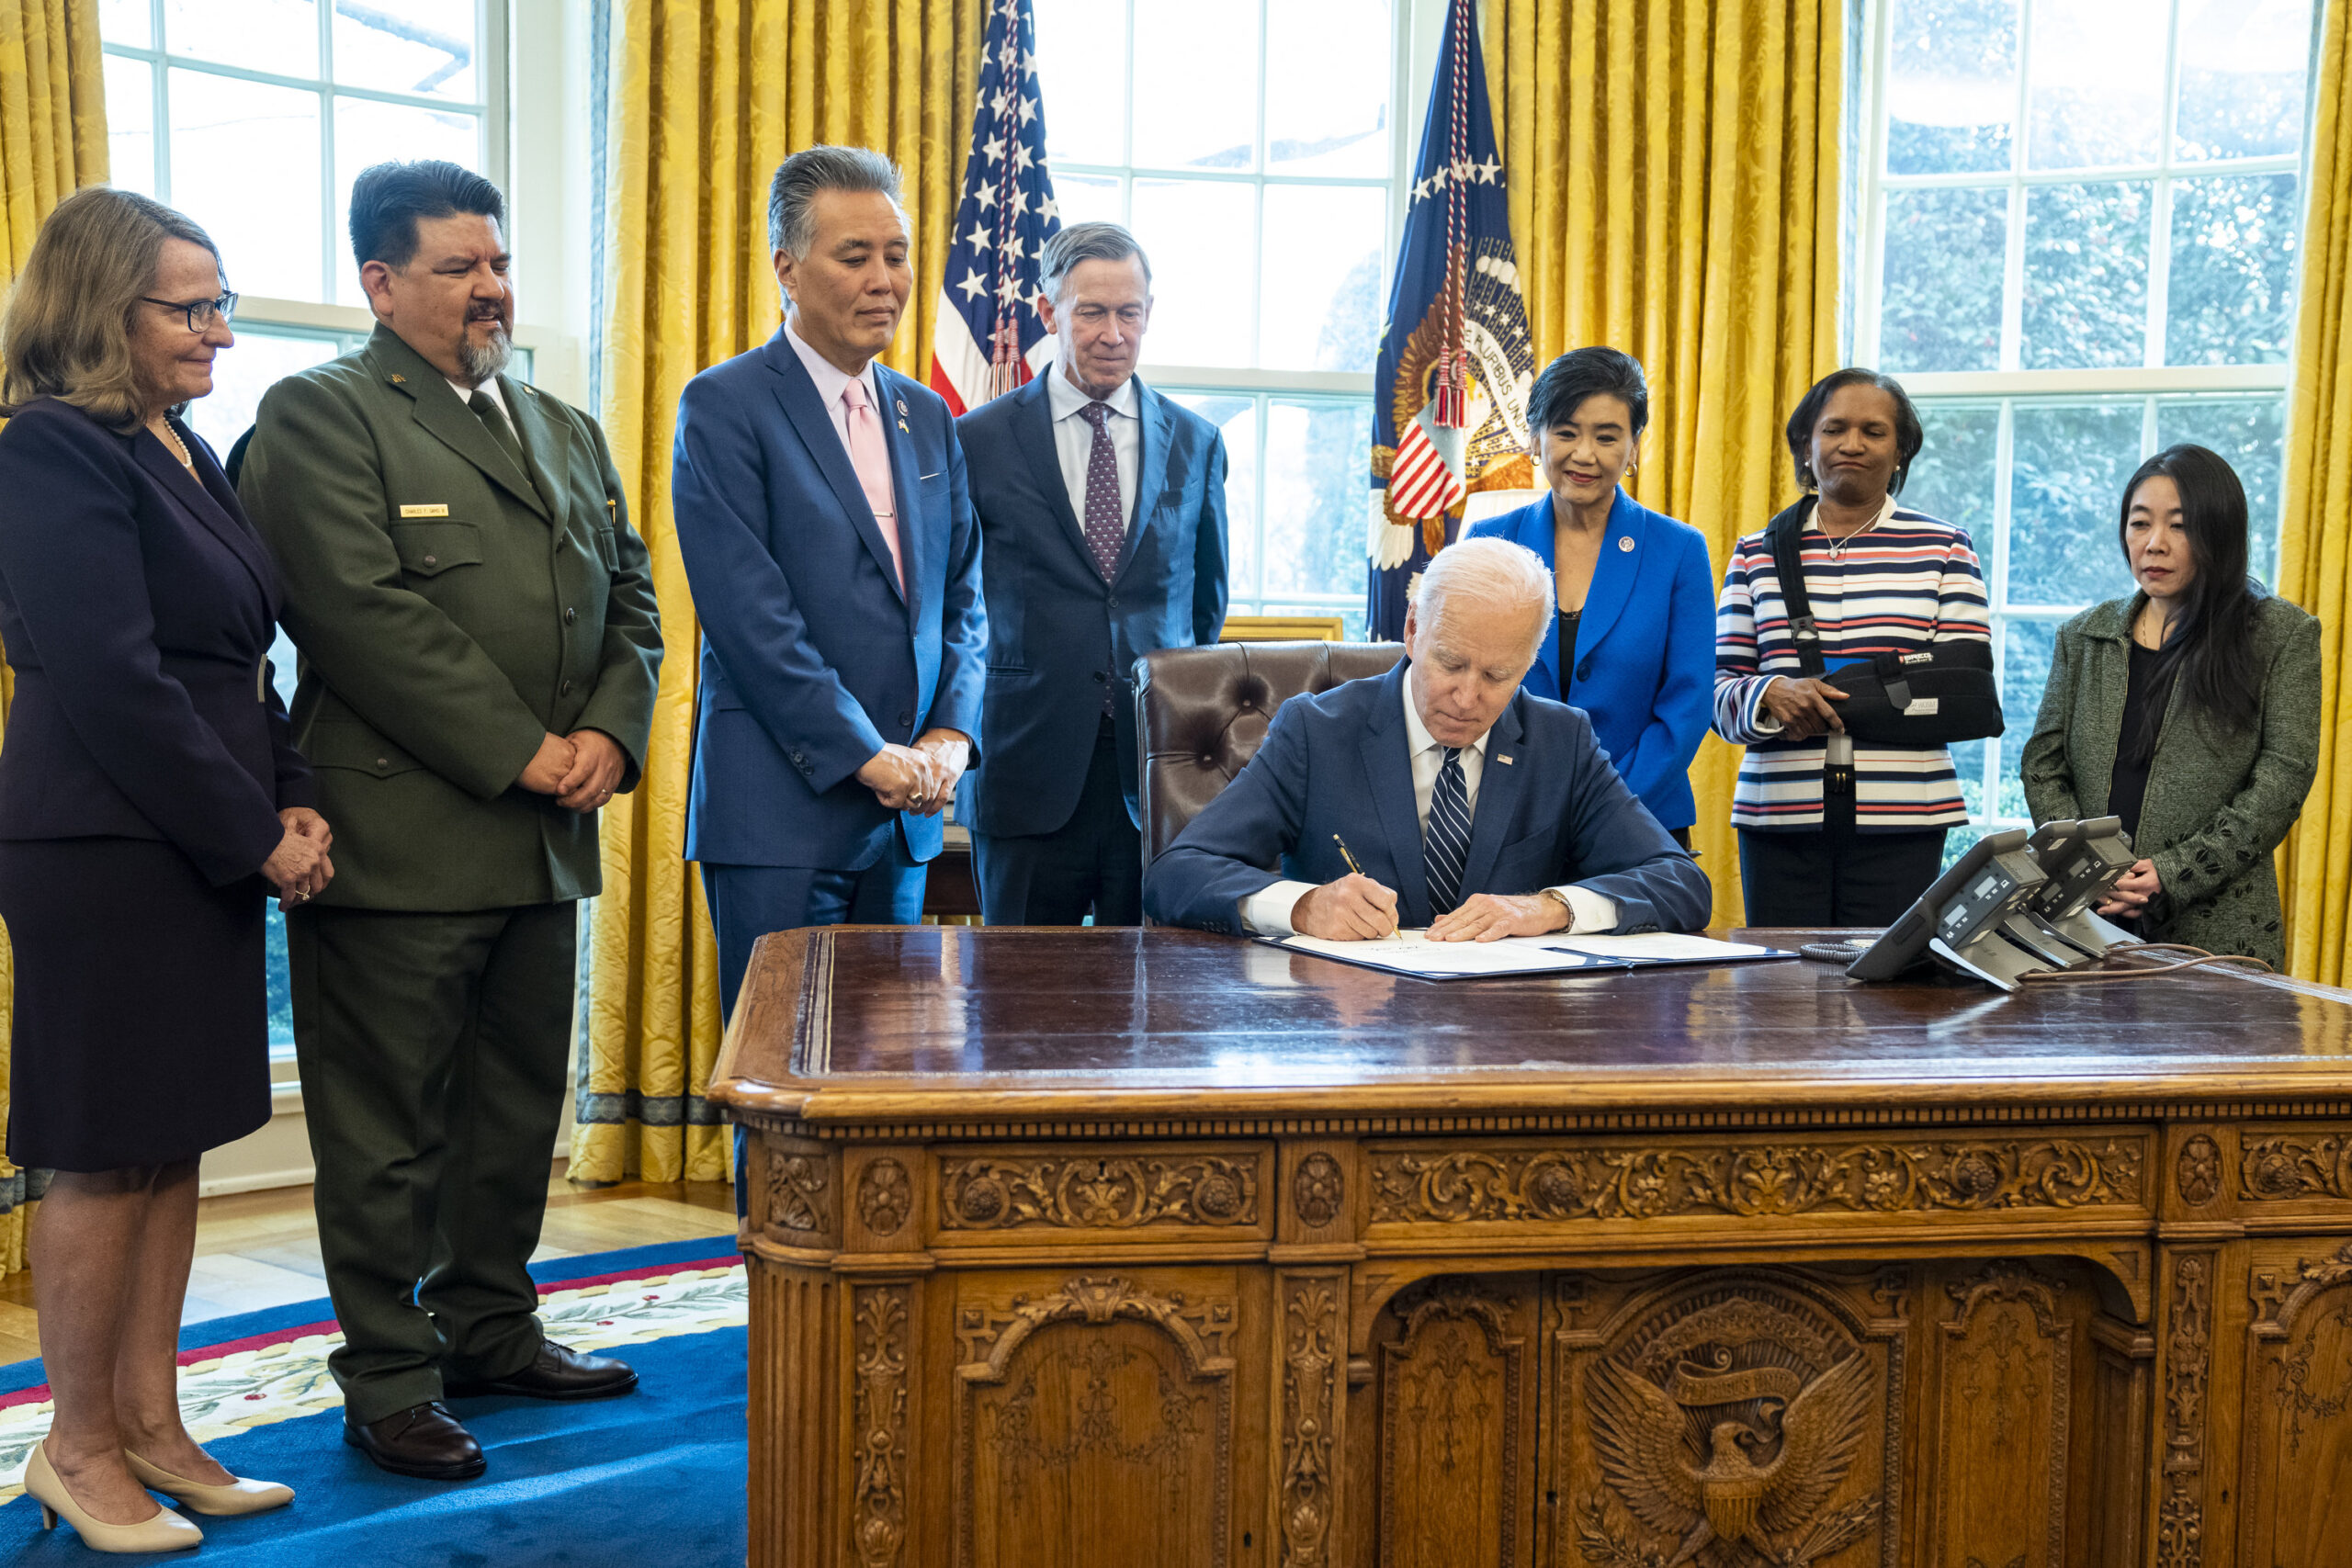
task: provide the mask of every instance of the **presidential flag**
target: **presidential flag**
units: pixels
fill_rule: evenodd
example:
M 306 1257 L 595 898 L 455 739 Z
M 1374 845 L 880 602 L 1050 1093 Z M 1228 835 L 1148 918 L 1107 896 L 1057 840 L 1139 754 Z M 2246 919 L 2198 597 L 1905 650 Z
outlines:
M 1031 0 L 990 0 L 970 153 L 935 319 L 932 386 L 957 414 L 1023 384 L 1052 357 L 1051 343 L 1039 312 L 1043 245 L 1061 226 L 1045 156 L 1046 134 L 1036 70 L 1035 26 Z
M 1532 353 L 1508 222 L 1505 183 L 1492 127 L 1473 0 L 1452 0 L 1436 70 L 1374 384 L 1374 419 L 1371 468 L 1369 634 L 1377 639 L 1400 637 L 1410 583 L 1433 554 L 1452 540 L 1470 492 L 1528 488 L 1533 483 L 1524 406 L 1533 376 Z

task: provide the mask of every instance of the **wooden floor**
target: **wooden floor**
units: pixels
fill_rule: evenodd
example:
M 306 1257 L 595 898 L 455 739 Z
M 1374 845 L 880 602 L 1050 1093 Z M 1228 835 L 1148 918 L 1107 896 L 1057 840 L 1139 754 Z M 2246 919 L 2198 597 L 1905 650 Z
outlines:
M 182 1322 L 192 1323 L 325 1296 L 326 1291 L 309 1186 L 209 1198 L 201 1201 L 195 1256 Z M 726 1183 L 625 1184 L 596 1188 L 575 1187 L 563 1179 L 564 1160 L 557 1159 L 550 1174 L 546 1220 L 536 1260 L 697 1237 L 733 1239 L 735 1223 L 732 1191 Z M 39 1355 L 31 1272 L 0 1278 L 0 1365 Z

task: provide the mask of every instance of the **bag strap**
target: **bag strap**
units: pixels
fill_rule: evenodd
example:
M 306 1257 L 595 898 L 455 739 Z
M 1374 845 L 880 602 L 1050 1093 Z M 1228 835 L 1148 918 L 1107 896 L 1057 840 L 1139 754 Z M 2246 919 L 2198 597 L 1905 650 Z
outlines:
M 1799 544 L 1817 500 L 1810 494 L 1772 519 L 1768 531 L 1781 593 L 1789 620 L 1791 635 L 1806 677 L 1819 680 L 1825 671 L 1819 637 L 1806 590 Z

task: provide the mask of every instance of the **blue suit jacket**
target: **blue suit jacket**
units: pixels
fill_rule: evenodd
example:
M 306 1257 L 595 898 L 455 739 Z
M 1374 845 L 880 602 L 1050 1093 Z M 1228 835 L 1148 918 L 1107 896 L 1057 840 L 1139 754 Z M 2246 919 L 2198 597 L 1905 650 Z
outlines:
M 881 532 L 814 383 L 781 331 L 765 344 L 704 371 L 688 385 L 679 405 L 672 498 L 678 538 L 704 639 L 685 856 L 705 863 L 853 870 L 875 863 L 899 830 L 916 861 L 932 859 L 941 847 L 941 818 L 890 812 L 854 775 L 887 742 L 907 744 L 932 727 L 956 728 L 979 742 L 986 614 L 980 596 L 980 539 L 967 497 L 965 465 L 948 409 L 937 394 L 877 364 L 876 375 L 901 525 L 907 587 L 901 594 Z
M 278 809 L 316 804 L 314 780 L 296 750 L 267 663 L 279 589 L 271 558 L 203 442 L 179 426 L 199 476 L 193 479 L 152 433 L 118 435 L 73 405 L 47 398 L 34 401 L 0 430 L 0 637 L 17 680 L 0 757 L 0 839 L 38 840 L 103 836 L 161 840 L 177 846 L 215 886 L 254 875 L 283 837 Z
M 1343 837 L 1367 875 L 1397 892 L 1400 925 L 1425 928 L 1432 919 L 1402 705 L 1408 662 L 1388 672 L 1289 700 L 1279 708 L 1261 750 L 1147 870 L 1143 888 L 1146 911 L 1159 922 L 1238 934 L 1240 901 L 1281 879 L 1324 884 L 1348 874 L 1333 835 Z M 1624 785 L 1600 750 L 1582 712 L 1528 694 L 1523 686 L 1496 722 L 1482 773 L 1461 891 L 1513 895 L 1577 882 L 1616 902 L 1620 931 L 1701 929 L 1713 909 L 1710 881 Z
M 1055 442 L 1046 378 L 1042 377 L 964 415 L 957 429 L 968 467 L 971 500 L 985 539 L 985 583 L 990 639 L 981 724 L 989 738 L 989 759 L 966 776 L 957 801 L 957 820 L 983 834 L 1026 835 L 1057 831 L 1075 811 L 1097 735 L 1104 687 L 1114 693 L 1123 787 L 1131 817 L 1141 825 L 1131 671 L 1137 657 L 1153 649 L 1215 643 L 1227 602 L 1224 447 L 1216 426 L 1136 382 L 1141 440 L 1134 516 L 1113 580 L 1105 583 L 1069 502 Z
M 1704 538 L 1696 529 L 1643 507 L 1621 491 L 1616 494 L 1580 624 L 1574 665 L 1564 679 L 1556 618 L 1522 687 L 1532 695 L 1564 701 L 1585 711 L 1623 778 L 1664 827 L 1683 829 L 1695 823 L 1695 803 L 1687 771 L 1710 726 L 1714 669 L 1714 586 Z M 1525 508 L 1476 524 L 1467 536 L 1498 536 L 1523 545 L 1555 566 L 1554 501 L 1548 495 Z

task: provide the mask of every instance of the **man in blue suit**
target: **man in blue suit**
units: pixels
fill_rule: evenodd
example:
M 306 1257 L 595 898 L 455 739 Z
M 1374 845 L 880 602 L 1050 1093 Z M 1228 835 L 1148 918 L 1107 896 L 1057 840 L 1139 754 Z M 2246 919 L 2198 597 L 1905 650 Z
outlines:
M 991 639 L 982 722 L 989 756 L 965 777 L 956 818 L 971 829 L 983 914 L 988 924 L 1138 924 L 1142 914 L 1137 750 L 1129 672 L 1137 657 L 1153 649 L 1216 642 L 1227 606 L 1226 454 L 1216 426 L 1151 390 L 1134 374 L 1152 304 L 1148 257 L 1124 227 L 1097 220 L 1066 227 L 1046 243 L 1042 263 L 1045 321 L 1059 344 L 1054 368 L 1018 390 L 981 405 L 957 422 L 988 559 L 984 574 Z
M 1390 672 L 1284 703 L 1255 758 L 1152 864 L 1145 878 L 1145 907 L 1156 920 L 1228 933 L 1294 934 L 1353 941 L 1425 926 L 1433 940 L 1485 940 L 1561 931 L 1690 931 L 1704 926 L 1713 904 L 1709 881 L 1618 777 L 1582 712 L 1519 690 L 1552 618 L 1551 576 L 1532 552 L 1499 539 L 1472 539 L 1442 550 L 1426 571 L 1404 629 L 1408 658 Z
M 920 921 L 926 863 L 941 849 L 940 814 L 977 745 L 987 630 L 979 584 L 980 538 L 967 502 L 964 462 L 950 415 L 938 395 L 874 361 L 892 339 L 912 281 L 897 168 L 870 150 L 818 146 L 786 158 L 773 180 L 768 223 L 786 321 L 770 342 L 696 376 L 681 398 L 673 461 L 674 524 L 705 639 L 684 855 L 699 863 L 718 935 L 722 1006 L 730 1012 L 755 939 L 770 931 L 847 921 L 907 924 Z

